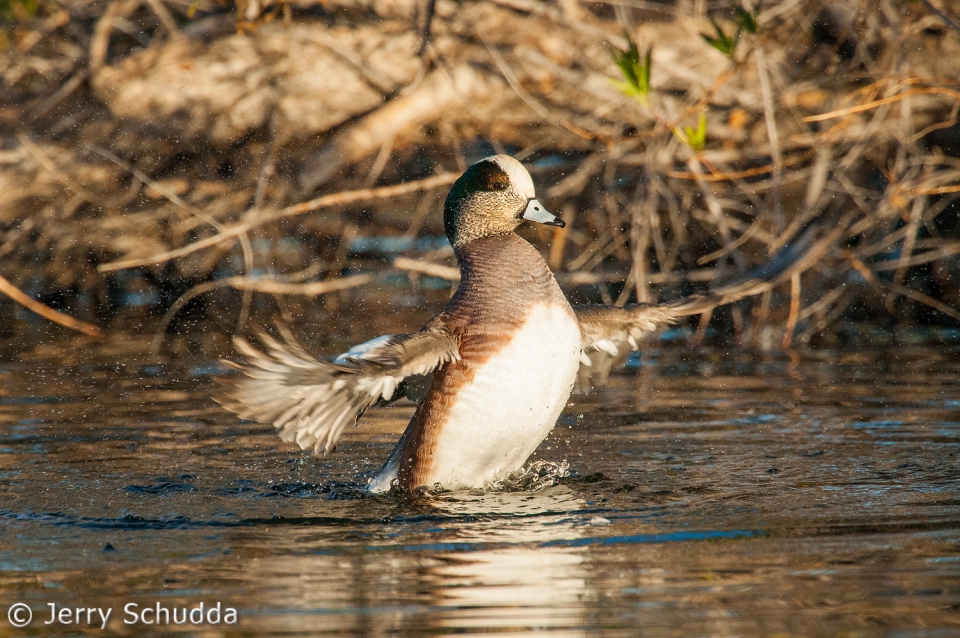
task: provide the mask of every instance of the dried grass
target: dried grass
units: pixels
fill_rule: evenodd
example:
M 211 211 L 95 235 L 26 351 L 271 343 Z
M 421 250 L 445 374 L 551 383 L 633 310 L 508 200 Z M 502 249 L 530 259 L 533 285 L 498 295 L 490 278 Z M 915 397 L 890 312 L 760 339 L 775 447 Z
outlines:
M 156 310 L 182 307 L 195 294 L 230 285 L 245 292 L 237 326 L 243 328 L 255 289 L 253 272 L 274 266 L 275 255 L 256 248 L 257 238 L 295 237 L 303 254 L 292 271 L 312 261 L 346 264 L 345 226 L 367 233 L 437 233 L 442 190 L 482 147 L 509 151 L 528 162 L 550 208 L 562 211 L 569 228 L 538 235 L 563 284 L 612 303 L 670 298 L 760 264 L 811 220 L 833 212 L 858 211 L 858 218 L 816 265 L 771 296 L 738 305 L 725 315 L 742 342 L 758 340 L 764 324 L 781 325 L 783 348 L 823 338 L 839 319 L 891 316 L 900 322 L 949 324 L 959 320 L 960 152 L 960 38 L 945 9 L 890 0 L 829 3 L 801 0 L 762 7 L 759 35 L 744 35 L 731 59 L 710 48 L 700 37 L 710 23 L 686 13 L 688 3 L 658 8 L 508 0 L 456 4 L 438 0 L 428 29 L 414 0 L 340 0 L 323 4 L 294 3 L 294 24 L 268 23 L 236 36 L 233 17 L 210 6 L 155 1 L 92 3 L 74 0 L 4 24 L 8 48 L 0 54 L 4 147 L 0 152 L 0 272 L 24 290 L 61 291 L 66 309 L 94 318 L 84 296 L 104 300 L 122 270 L 137 269 L 155 286 L 179 291 Z M 647 106 L 617 90 L 611 50 L 626 47 L 624 32 L 652 51 L 652 87 Z M 695 123 L 700 112 L 706 115 L 706 146 L 694 151 L 673 132 Z M 403 255 L 395 265 L 410 272 L 451 277 L 449 261 L 417 267 Z M 710 16 L 731 31 L 733 13 L 718 9 Z M 305 41 L 316 54 L 314 67 L 297 55 Z M 306 10 L 328 12 L 323 21 L 302 13 Z

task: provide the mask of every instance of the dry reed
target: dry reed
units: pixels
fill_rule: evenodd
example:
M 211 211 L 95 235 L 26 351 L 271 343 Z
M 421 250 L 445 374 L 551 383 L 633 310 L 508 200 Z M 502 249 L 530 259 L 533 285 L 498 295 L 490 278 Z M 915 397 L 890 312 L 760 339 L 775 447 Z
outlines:
M 23 289 L 62 293 L 64 309 L 93 320 L 98 306 L 114 303 L 107 291 L 124 286 L 123 271 L 138 273 L 155 289 L 177 292 L 155 306 L 161 327 L 193 297 L 227 286 L 244 291 L 237 329 L 243 329 L 255 291 L 282 294 L 336 291 L 335 271 L 319 282 L 269 284 L 252 273 L 275 265 L 256 240 L 290 238 L 299 242 L 300 262 L 355 263 L 344 244 L 347 226 L 364 235 L 438 234 L 441 194 L 467 162 L 485 152 L 506 150 L 529 163 L 548 205 L 573 223 L 561 233 L 538 235 L 562 284 L 611 303 L 669 298 L 745 272 L 768 258 L 811 220 L 839 212 L 857 212 L 857 218 L 809 270 L 759 300 L 742 302 L 724 315 L 741 341 L 757 341 L 764 325 L 778 325 L 784 349 L 825 337 L 836 321 L 891 316 L 902 323 L 949 323 L 959 321 L 960 83 L 960 38 L 947 6 L 862 0 L 841 5 L 804 0 L 761 7 L 755 35 L 744 30 L 729 56 L 709 46 L 700 35 L 714 29 L 686 3 L 639 7 L 521 0 L 464 3 L 436 0 L 427 27 L 414 0 L 338 0 L 294 3 L 293 23 L 263 22 L 237 36 L 233 17 L 210 3 L 123 0 L 94 4 L 79 2 L 41 3 L 35 15 L 11 14 L 3 18 L 1 126 L 8 141 L 0 152 L 0 270 Z M 624 79 L 613 58 L 629 47 L 625 32 L 643 50 L 652 48 L 649 94 L 628 95 L 612 81 Z M 417 263 L 412 252 L 392 261 L 396 269 L 454 279 L 449 257 Z M 709 13 L 726 34 L 738 30 L 732 4 Z M 326 20 L 313 19 L 308 11 L 327 11 Z M 704 140 L 695 140 L 702 113 Z M 701 337 L 713 314 L 698 323 Z

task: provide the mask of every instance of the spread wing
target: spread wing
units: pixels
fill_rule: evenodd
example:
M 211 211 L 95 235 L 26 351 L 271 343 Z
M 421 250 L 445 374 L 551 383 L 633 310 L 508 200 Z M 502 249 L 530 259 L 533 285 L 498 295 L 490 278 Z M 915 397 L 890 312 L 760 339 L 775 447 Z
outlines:
M 587 392 L 593 386 L 605 384 L 613 366 L 622 361 L 630 351 L 637 350 L 645 334 L 674 322 L 677 318 L 668 308 L 654 304 L 629 304 L 624 307 L 597 305 L 574 305 L 573 309 L 579 321 L 582 338 L 581 362 L 574 390 L 579 393 Z
M 624 358 L 629 351 L 636 350 L 646 334 L 676 322 L 681 317 L 700 314 L 718 306 L 734 302 L 745 297 L 762 293 L 789 279 L 793 274 L 807 269 L 829 249 L 846 229 L 853 217 L 846 216 L 821 238 L 816 238 L 820 231 L 819 227 L 811 226 L 796 241 L 782 249 L 763 265 L 739 278 L 708 293 L 692 295 L 667 304 L 629 304 L 623 307 L 596 305 L 581 305 L 573 307 L 580 324 L 583 341 L 581 364 L 576 384 L 576 390 L 583 393 L 593 386 L 605 383 L 612 367 Z
M 262 352 L 240 337 L 235 339 L 236 348 L 248 360 L 245 365 L 225 362 L 242 373 L 238 378 L 226 380 L 227 389 L 219 402 L 242 418 L 275 425 L 283 441 L 295 441 L 303 449 L 325 454 L 333 449 L 347 424 L 356 422 L 362 412 L 378 401 L 392 399 L 402 383 L 416 380 L 446 363 L 460 358 L 458 337 L 439 322 L 432 322 L 418 333 L 386 335 L 354 347 L 330 362 L 317 359 L 305 351 L 287 330 L 281 329 L 283 342 L 264 334 L 258 335 L 265 348 Z

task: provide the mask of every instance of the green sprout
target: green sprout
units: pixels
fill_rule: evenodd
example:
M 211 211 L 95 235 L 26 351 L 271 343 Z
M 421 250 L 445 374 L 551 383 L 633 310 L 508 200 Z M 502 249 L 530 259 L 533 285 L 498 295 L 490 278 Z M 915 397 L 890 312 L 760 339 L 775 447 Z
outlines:
M 742 7 L 738 6 L 734 8 L 738 30 L 746 31 L 752 34 L 757 34 L 759 30 L 758 18 L 760 11 L 760 4 L 759 2 L 753 12 L 748 11 Z
M 753 11 L 749 11 L 740 6 L 734 7 L 736 31 L 733 35 L 729 35 L 710 17 L 710 21 L 716 33 L 716 37 L 706 34 L 701 34 L 702 38 L 711 46 L 732 59 L 737 45 L 740 39 L 741 33 L 745 31 L 754 34 L 758 33 L 759 27 L 758 19 L 760 11 L 759 2 Z
M 732 58 L 737 44 L 739 40 L 740 30 L 738 29 L 735 35 L 731 37 L 725 33 L 723 29 L 710 17 L 710 21 L 716 32 L 716 38 L 706 34 L 701 34 L 701 37 L 711 46 L 725 55 Z
M 629 46 L 626 51 L 614 50 L 613 57 L 623 76 L 623 80 L 611 80 L 627 96 L 635 97 L 645 107 L 648 103 L 648 97 L 651 87 L 650 83 L 651 61 L 652 49 L 647 50 L 642 60 L 636 43 L 627 35 Z
M 674 128 L 673 132 L 681 141 L 687 145 L 696 153 L 701 152 L 706 144 L 706 117 L 704 112 L 701 112 L 698 117 L 698 121 L 696 129 L 685 125 L 682 131 L 678 128 Z

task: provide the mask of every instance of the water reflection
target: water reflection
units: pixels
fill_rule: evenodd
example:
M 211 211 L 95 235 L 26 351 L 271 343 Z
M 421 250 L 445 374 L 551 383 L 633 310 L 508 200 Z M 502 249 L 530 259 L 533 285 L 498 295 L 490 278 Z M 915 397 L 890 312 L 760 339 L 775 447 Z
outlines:
M 214 365 L 208 361 L 158 366 L 120 366 L 103 360 L 67 365 L 37 362 L 0 365 L 0 603 L 24 600 L 39 614 L 48 604 L 183 605 L 217 601 L 240 609 L 240 631 L 250 634 L 318 635 L 539 634 L 584 636 L 881 633 L 960 630 L 960 357 L 957 352 L 916 350 L 807 358 L 792 368 L 786 359 L 754 360 L 711 350 L 696 355 L 670 349 L 644 353 L 643 367 L 613 378 L 609 387 L 572 405 L 537 454 L 544 461 L 568 460 L 574 476 L 536 492 L 445 493 L 414 499 L 365 495 L 364 478 L 376 472 L 412 413 L 409 405 L 370 410 L 365 426 L 349 432 L 337 454 L 319 460 L 279 444 L 270 428 L 236 421 L 208 399 Z M 137 633 L 121 623 L 109 626 L 116 633 Z
M 342 526 L 324 526 L 292 535 L 282 526 L 275 526 L 269 534 L 238 535 L 236 546 L 271 547 L 271 555 L 258 558 L 254 578 L 264 590 L 267 610 L 297 610 L 296 624 L 306 617 L 325 632 L 348 631 L 363 635 L 400 632 L 496 631 L 505 630 L 536 633 L 542 628 L 570 631 L 561 635 L 583 635 L 587 579 L 584 548 L 550 548 L 545 545 L 556 540 L 570 541 L 581 538 L 590 525 L 580 512 L 585 502 L 567 486 L 558 486 L 531 493 L 460 493 L 433 495 L 398 520 L 365 527 L 359 536 L 344 538 Z M 266 610 L 272 630 L 291 630 L 289 611 L 274 615 Z
M 434 595 L 447 609 L 429 622 L 431 627 L 490 632 L 509 630 L 535 634 L 538 629 L 550 628 L 551 635 L 559 630 L 565 635 L 583 635 L 587 573 L 584 550 L 580 548 L 546 548 L 545 544 L 555 540 L 570 540 L 580 538 L 585 528 L 579 512 L 586 503 L 564 485 L 531 494 L 517 493 L 451 496 L 437 500 L 436 507 L 447 515 L 463 519 L 480 519 L 457 530 L 458 542 L 480 545 L 504 545 L 498 548 L 484 549 L 448 558 L 432 571 L 436 581 Z

